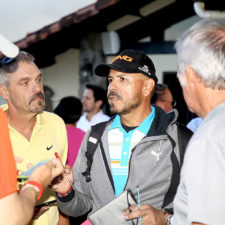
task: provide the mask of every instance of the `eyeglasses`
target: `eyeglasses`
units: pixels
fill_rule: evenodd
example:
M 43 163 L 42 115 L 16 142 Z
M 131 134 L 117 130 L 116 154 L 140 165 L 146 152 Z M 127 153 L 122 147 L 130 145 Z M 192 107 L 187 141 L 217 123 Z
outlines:
M 129 200 L 130 196 L 129 198 L 130 195 L 133 199 L 135 199 L 132 192 L 129 190 L 127 190 L 127 200 L 128 208 L 129 212 L 133 211 L 130 209 L 131 205 Z
M 140 197 L 139 186 L 137 186 L 137 190 L 138 204 L 138 209 L 140 209 Z M 138 225 L 141 225 L 142 218 L 138 218 Z
M 131 207 L 130 209 L 131 205 L 129 199 L 132 198 L 135 200 L 136 203 L 135 197 L 134 197 L 132 192 L 129 190 L 127 190 L 127 200 L 128 208 L 129 212 L 132 212 Z M 133 219 L 131 220 L 132 224 L 132 225 L 136 225 L 137 223 L 137 219 Z
M 175 107 L 177 103 L 176 102 L 175 100 L 171 102 L 172 107 Z
M 175 100 L 171 101 L 163 100 L 158 100 L 161 102 L 169 102 L 173 108 L 174 107 L 176 106 L 176 101 Z
M 127 190 L 127 198 L 128 208 L 129 212 L 133 211 L 130 209 L 131 205 L 129 201 L 130 200 L 128 199 L 132 197 L 135 201 L 136 203 L 136 200 L 133 194 L 130 190 Z M 141 222 L 142 218 L 137 218 L 139 219 L 134 219 L 130 220 L 132 221 L 132 225 L 141 225 Z M 140 197 L 139 188 L 137 185 L 137 195 L 138 199 L 137 203 L 138 205 L 138 209 L 140 209 Z

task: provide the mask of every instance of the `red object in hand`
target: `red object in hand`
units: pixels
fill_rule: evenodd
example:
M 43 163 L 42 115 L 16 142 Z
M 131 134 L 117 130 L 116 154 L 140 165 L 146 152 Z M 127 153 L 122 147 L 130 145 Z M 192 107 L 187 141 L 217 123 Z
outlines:
M 56 158 L 60 160 L 61 162 L 61 159 L 56 151 L 55 154 Z
M 66 174 L 65 174 L 67 178 L 67 179 L 69 182 L 72 188 L 75 190 L 75 188 L 72 181 L 68 175 Z M 61 159 L 58 154 L 59 153 L 55 152 L 55 155 L 57 159 L 59 159 L 64 169 L 65 169 L 65 168 L 62 163 Z

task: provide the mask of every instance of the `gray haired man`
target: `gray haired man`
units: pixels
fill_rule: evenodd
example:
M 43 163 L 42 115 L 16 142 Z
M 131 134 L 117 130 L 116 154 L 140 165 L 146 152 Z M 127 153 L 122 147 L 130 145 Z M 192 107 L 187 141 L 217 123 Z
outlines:
M 225 225 L 224 213 L 225 203 L 225 181 L 224 177 L 225 173 L 225 140 L 224 136 L 225 132 L 225 54 L 225 27 L 217 22 L 210 20 L 203 20 L 193 26 L 179 38 L 176 44 L 176 48 L 178 55 L 178 77 L 182 87 L 185 100 L 190 110 L 204 119 L 194 134 L 188 145 L 181 173 L 181 179 L 174 202 L 174 215 L 169 215 L 165 212 L 155 209 L 150 206 L 141 206 L 141 210 L 137 210 L 137 206 L 133 206 L 131 214 L 128 210 L 125 213 L 127 219 L 139 217 L 143 217 L 142 225 L 166 224 L 179 225 L 193 224 Z

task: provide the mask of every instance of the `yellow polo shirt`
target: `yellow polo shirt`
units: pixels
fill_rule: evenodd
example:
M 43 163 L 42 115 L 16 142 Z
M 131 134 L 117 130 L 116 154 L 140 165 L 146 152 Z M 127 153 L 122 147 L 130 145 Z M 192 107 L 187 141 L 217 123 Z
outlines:
M 67 138 L 67 133 L 65 125 L 63 120 L 55 114 L 47 112 L 42 113 L 37 115 L 35 124 L 30 141 L 29 141 L 22 135 L 16 130 L 13 127 L 9 126 L 10 134 L 14 155 L 23 159 L 23 163 L 17 163 L 17 169 L 25 171 L 27 170 L 26 164 L 30 163 L 34 165 L 44 160 L 55 158 L 55 152 L 59 152 L 58 153 L 62 160 L 63 164 L 65 164 L 67 156 L 68 147 Z M 30 224 L 35 225 L 57 225 L 59 216 L 57 205 L 52 205 L 49 210 L 42 215 L 37 220 L 33 220 Z M 50 189 L 46 188 L 42 197 L 37 203 L 47 202 L 55 199 L 55 192 L 51 191 Z M 6 104 L 0 107 L 5 111 L 8 107 Z

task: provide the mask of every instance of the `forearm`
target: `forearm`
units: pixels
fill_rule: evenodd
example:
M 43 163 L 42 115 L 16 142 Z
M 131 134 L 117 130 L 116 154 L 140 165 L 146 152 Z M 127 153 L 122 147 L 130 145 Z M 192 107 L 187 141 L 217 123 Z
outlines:
M 57 225 L 70 225 L 69 217 L 63 213 L 61 212 L 59 212 L 59 220 Z
M 17 224 L 23 225 L 27 224 L 31 219 L 33 215 L 34 205 L 35 205 L 37 193 L 36 192 L 33 188 L 28 188 L 25 190 L 19 195 L 15 192 L 16 193 L 11 194 L 4 198 L 0 200 L 0 208 L 1 208 L 0 212 L 1 224 L 14 225 L 19 225 Z
M 64 197 L 59 197 L 58 195 L 57 199 L 58 205 L 60 210 L 67 215 L 75 217 L 80 216 L 88 212 L 92 207 L 91 200 L 77 191 L 72 190 L 68 195 Z

